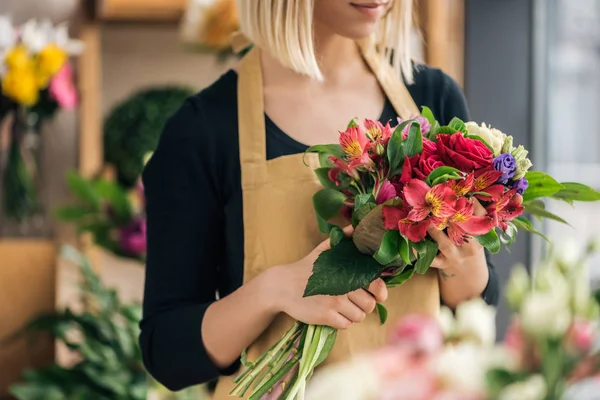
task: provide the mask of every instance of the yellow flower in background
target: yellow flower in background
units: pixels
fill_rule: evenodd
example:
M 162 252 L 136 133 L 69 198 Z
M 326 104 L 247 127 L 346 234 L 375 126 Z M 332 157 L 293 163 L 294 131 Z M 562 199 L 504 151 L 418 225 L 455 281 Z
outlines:
M 40 88 L 46 87 L 50 79 L 59 72 L 66 62 L 68 58 L 67 52 L 54 44 L 49 44 L 43 48 L 37 56 L 37 80 Z
M 2 79 L 2 90 L 3 94 L 20 104 L 26 106 L 31 106 L 37 103 L 39 95 L 39 88 L 37 82 L 35 73 L 33 69 L 25 67 L 26 68 L 13 68 L 9 69 Z
M 33 64 L 33 59 L 30 55 L 28 49 L 23 45 L 18 45 L 8 51 L 4 60 L 8 68 L 13 69 L 23 69 L 27 68 L 31 69 Z
M 207 12 L 205 29 L 201 40 L 204 45 L 211 48 L 224 50 L 231 46 L 231 36 L 238 28 L 238 13 L 236 1 L 232 0 L 217 0 L 216 4 Z

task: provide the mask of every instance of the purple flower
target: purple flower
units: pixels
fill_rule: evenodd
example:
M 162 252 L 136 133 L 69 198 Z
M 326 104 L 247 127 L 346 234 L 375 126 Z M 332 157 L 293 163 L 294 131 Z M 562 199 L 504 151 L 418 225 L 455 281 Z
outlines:
M 146 252 L 146 223 L 145 219 L 138 219 L 133 221 L 127 226 L 121 229 L 119 233 L 119 242 L 121 250 L 125 253 L 132 256 L 144 256 Z
M 509 179 L 515 175 L 516 169 L 516 161 L 513 155 L 509 153 L 505 153 L 500 155 L 493 160 L 494 169 L 501 172 L 503 173 L 497 181 L 502 184 L 507 184 Z
M 529 187 L 528 182 L 526 178 L 522 178 L 522 179 L 515 181 L 512 182 L 511 185 L 512 188 L 517 188 L 516 193 L 520 195 L 523 195 L 524 191 Z

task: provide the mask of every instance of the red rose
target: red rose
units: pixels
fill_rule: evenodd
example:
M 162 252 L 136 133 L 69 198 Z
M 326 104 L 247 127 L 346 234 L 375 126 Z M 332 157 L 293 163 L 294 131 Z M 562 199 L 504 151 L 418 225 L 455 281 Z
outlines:
M 458 169 L 464 172 L 471 172 L 478 169 L 488 167 L 492 164 L 493 158 L 493 154 L 485 144 L 477 140 L 465 138 L 462 134 L 458 133 L 452 135 L 442 134 L 438 135 L 436 144 L 437 152 L 444 164 Z
M 429 153 L 431 154 L 436 153 L 436 143 L 428 139 L 424 138 L 423 139 L 423 149 L 422 153 Z
M 421 155 L 418 166 L 420 171 L 426 178 L 430 173 L 437 168 L 445 165 L 440 156 L 436 154 L 427 152 L 424 151 Z

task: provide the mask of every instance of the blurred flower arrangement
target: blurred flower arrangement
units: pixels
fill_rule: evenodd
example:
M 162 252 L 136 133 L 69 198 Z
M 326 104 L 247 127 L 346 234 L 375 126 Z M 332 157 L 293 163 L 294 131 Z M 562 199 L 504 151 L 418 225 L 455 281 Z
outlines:
M 184 43 L 200 51 L 215 53 L 223 60 L 232 54 L 232 47 L 231 38 L 234 32 L 238 31 L 238 13 L 236 0 L 189 0 L 181 25 L 181 36 Z
M 54 313 L 39 316 L 28 323 L 22 330 L 6 340 L 10 341 L 23 336 L 42 333 L 49 333 L 74 354 L 75 360 L 72 365 L 60 365 L 56 363 L 40 369 L 26 371 L 23 376 L 23 381 L 10 387 L 11 394 L 18 400 L 60 400 L 64 399 L 133 400 L 202 400 L 207 398 L 205 387 L 200 386 L 176 393 L 171 393 L 154 381 L 144 369 L 140 350 L 137 343 L 139 332 L 138 324 L 142 313 L 140 305 L 135 303 L 125 304 L 120 300 L 115 290 L 106 287 L 87 259 L 71 247 L 65 247 L 62 252 L 62 258 L 80 267 L 81 275 L 79 306 L 77 310 L 68 308 Z
M 3 174 L 3 206 L 5 215 L 10 219 L 23 220 L 33 215 L 40 207 L 37 197 L 36 183 L 39 173 L 40 128 L 45 121 L 53 117 L 60 108 L 74 108 L 79 101 L 73 80 L 73 70 L 68 57 L 80 54 L 83 49 L 82 43 L 69 37 L 67 25 L 54 26 L 48 21 L 31 20 L 20 26 L 15 26 L 9 17 L 0 15 L 0 123 L 11 116 L 10 142 L 7 159 Z
M 110 180 L 101 178 L 87 179 L 76 173 L 72 172 L 67 175 L 67 183 L 70 190 L 76 199 L 74 204 L 61 207 L 56 210 L 56 215 L 59 220 L 74 223 L 79 232 L 90 232 L 96 244 L 119 256 L 144 261 L 146 256 L 146 221 L 144 209 L 145 201 L 141 181 L 130 190 Z
M 318 400 L 401 400 L 593 400 L 600 391 L 600 330 L 598 324 L 600 295 L 592 295 L 585 261 L 598 245 L 589 245 L 585 255 L 565 258 L 565 251 L 556 251 L 536 269 L 532 280 L 522 266 L 515 268 L 508 286 L 507 298 L 515 315 L 503 343 L 495 344 L 494 309 L 478 299 L 462 304 L 454 314 L 448 309 L 443 309 L 439 321 L 420 315 L 407 316 L 393 331 L 387 347 L 344 364 L 328 367 L 316 375 L 308 389 L 307 398 Z

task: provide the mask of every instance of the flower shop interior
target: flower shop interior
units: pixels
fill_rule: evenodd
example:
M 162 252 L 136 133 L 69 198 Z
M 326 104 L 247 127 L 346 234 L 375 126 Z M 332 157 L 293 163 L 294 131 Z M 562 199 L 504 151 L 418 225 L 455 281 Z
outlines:
M 0 6 L 0 233 L 0 399 L 210 399 L 209 391 L 204 385 L 173 394 L 149 377 L 143 366 L 137 342 L 144 279 L 145 237 L 144 200 L 139 178 L 144 165 L 154 150 L 166 119 L 191 95 L 208 86 L 239 61 L 231 49 L 230 35 L 238 28 L 236 0 L 2 0 Z M 600 138 L 592 127 L 600 121 L 600 0 L 415 0 L 413 51 L 417 60 L 439 68 L 455 79 L 465 92 L 472 119 L 498 126 L 528 148 L 536 170 L 544 170 L 562 182 L 578 181 L 600 190 Z M 562 216 L 570 225 L 553 221 L 533 224 L 558 247 L 562 263 L 577 263 L 582 253 L 588 256 L 585 286 L 596 289 L 600 281 L 600 257 L 592 253 L 600 243 L 600 204 L 591 202 L 571 204 L 556 201 L 546 204 L 546 212 Z M 510 297 L 516 292 L 509 282 L 515 266 L 521 264 L 531 273 L 550 253 L 543 238 L 526 232 L 509 251 L 503 250 L 492 257 L 503 295 L 495 317 L 496 341 L 502 341 L 511 322 Z M 16 75 L 17 66 L 28 62 L 17 50 L 15 32 L 29 32 L 32 46 L 40 44 L 37 70 Z M 108 331 L 106 340 L 94 340 L 95 333 Z M 584 136 L 585 146 L 570 138 Z M 501 397 L 516 400 L 536 397 Z

